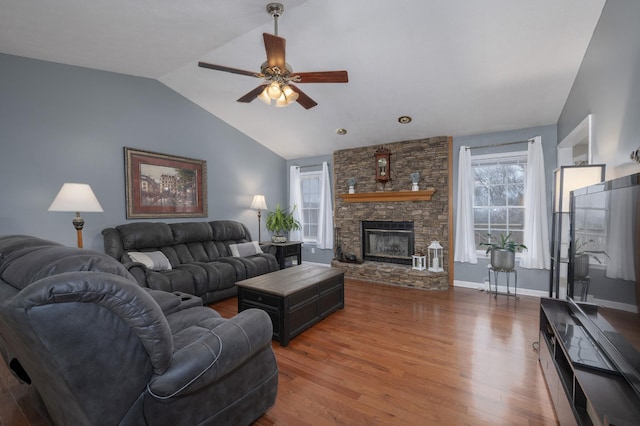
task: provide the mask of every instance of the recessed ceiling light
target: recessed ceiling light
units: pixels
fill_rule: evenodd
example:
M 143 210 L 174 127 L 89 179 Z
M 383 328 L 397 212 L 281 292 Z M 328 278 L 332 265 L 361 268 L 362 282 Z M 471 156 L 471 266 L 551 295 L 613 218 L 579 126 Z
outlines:
M 343 135 L 347 134 L 347 130 L 343 128 L 340 128 L 336 130 L 336 133 L 339 135 Z
M 407 124 L 411 122 L 412 120 L 413 119 L 409 116 L 401 116 L 398 118 L 398 122 L 402 124 Z

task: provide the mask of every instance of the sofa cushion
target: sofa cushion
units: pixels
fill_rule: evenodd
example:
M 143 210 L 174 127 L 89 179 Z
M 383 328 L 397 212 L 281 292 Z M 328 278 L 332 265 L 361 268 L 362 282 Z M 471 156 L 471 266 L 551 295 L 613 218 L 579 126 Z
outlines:
M 173 223 L 169 225 L 173 233 L 175 244 L 181 244 L 185 243 L 209 241 L 213 240 L 213 235 L 211 227 L 207 222 L 188 222 L 184 223 Z
M 225 241 L 246 242 L 250 240 L 247 235 L 247 231 L 243 224 L 235 221 L 223 220 L 209 222 L 213 233 L 213 239 L 216 241 Z
M 158 248 L 173 245 L 173 234 L 171 229 L 167 223 L 160 223 L 137 222 L 128 224 L 122 225 L 116 227 L 122 238 L 124 250 L 130 251 L 143 249 Z
M 148 268 L 152 270 L 159 271 L 171 270 L 172 268 L 171 264 L 166 256 L 162 252 L 158 251 L 153 251 L 151 252 L 128 252 L 129 257 L 135 262 L 138 262 L 144 264 Z
M 263 253 L 257 241 L 250 241 L 252 242 L 234 244 L 230 244 L 229 247 L 233 256 L 236 257 L 246 257 L 254 255 Z

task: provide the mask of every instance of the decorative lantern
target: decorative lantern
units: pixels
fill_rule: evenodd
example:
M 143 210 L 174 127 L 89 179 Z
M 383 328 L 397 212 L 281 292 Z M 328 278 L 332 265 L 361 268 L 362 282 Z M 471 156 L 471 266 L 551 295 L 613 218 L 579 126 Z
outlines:
M 412 191 L 418 191 L 419 189 L 419 183 L 420 173 L 418 172 L 414 172 L 410 174 L 410 177 L 412 181 Z
M 412 269 L 421 271 L 426 269 L 426 256 L 421 252 L 419 252 L 414 255 L 412 255 L 412 262 L 413 264 Z
M 438 241 L 432 241 L 428 248 L 429 254 L 429 261 L 430 265 L 428 270 L 432 272 L 443 272 L 444 270 L 442 267 L 442 253 L 443 248 Z
M 348 179 L 348 192 L 349 194 L 353 194 L 355 193 L 355 189 L 356 179 L 352 177 Z

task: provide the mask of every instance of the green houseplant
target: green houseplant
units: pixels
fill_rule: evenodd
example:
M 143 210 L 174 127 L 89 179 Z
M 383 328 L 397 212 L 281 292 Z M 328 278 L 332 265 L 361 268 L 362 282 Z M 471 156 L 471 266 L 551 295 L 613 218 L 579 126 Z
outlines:
M 266 227 L 272 234 L 272 241 L 278 243 L 286 242 L 287 238 L 285 234 L 292 230 L 300 230 L 302 225 L 294 218 L 293 213 L 296 209 L 296 205 L 294 205 L 290 212 L 286 209 L 282 209 L 279 204 L 277 204 L 275 210 L 268 212 L 266 222 Z
M 507 234 L 501 234 L 499 242 L 484 242 L 480 243 L 480 247 L 486 247 L 486 254 L 491 253 L 491 264 L 494 269 L 505 270 L 513 270 L 515 266 L 515 252 L 528 248 L 523 244 L 517 244 L 511 237 L 511 233 Z

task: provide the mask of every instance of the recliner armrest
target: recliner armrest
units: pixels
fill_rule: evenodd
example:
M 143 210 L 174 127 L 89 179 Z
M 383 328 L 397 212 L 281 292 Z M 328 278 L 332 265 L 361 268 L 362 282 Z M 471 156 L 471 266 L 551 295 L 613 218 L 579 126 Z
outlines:
M 259 245 L 263 253 L 267 253 L 271 254 L 275 256 L 277 253 L 277 247 L 272 244 L 268 242 L 266 243 L 260 243 Z
M 145 264 L 138 262 L 131 262 L 123 265 L 136 280 L 140 286 L 144 287 L 148 287 L 148 276 L 149 270 Z
M 195 392 L 215 382 L 240 365 L 264 347 L 271 344 L 273 330 L 271 320 L 266 312 L 256 309 L 247 309 L 234 317 L 215 326 L 212 330 L 205 331 L 198 339 L 175 352 L 170 366 L 162 375 L 154 374 L 147 387 L 149 394 L 158 399 L 163 400 Z

